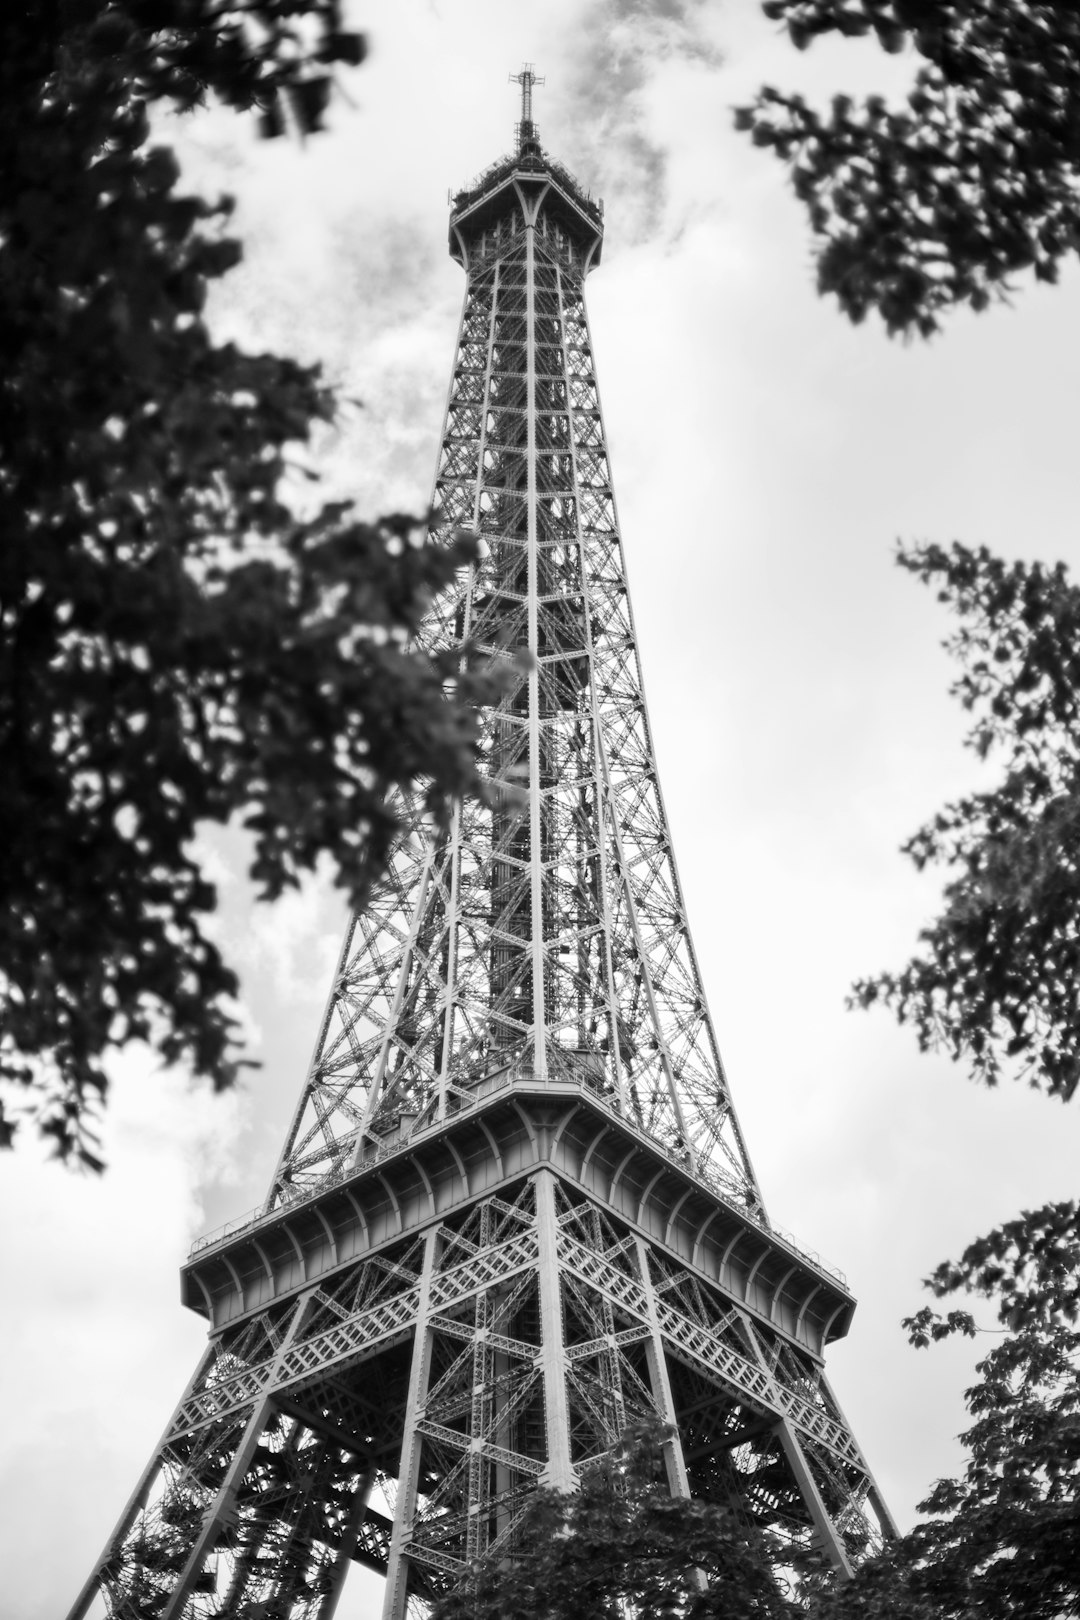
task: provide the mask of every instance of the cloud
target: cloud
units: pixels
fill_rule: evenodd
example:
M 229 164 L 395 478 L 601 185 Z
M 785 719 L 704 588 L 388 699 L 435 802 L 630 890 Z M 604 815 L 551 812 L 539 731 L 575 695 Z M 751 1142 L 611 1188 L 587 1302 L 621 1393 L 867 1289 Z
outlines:
M 239 913 L 237 920 L 245 926 L 230 946 L 230 958 L 240 970 L 248 993 L 266 999 L 265 1014 L 269 1014 L 283 996 L 309 1004 L 313 1012 L 320 1008 L 331 985 L 341 947 L 344 905 L 341 891 L 334 889 L 327 862 L 314 877 L 306 877 L 298 889 L 286 891 L 274 904 L 258 904 Z
M 712 72 L 723 59 L 714 35 L 716 9 L 701 0 L 603 0 L 584 15 L 572 59 L 562 64 L 558 83 L 553 76 L 552 102 L 564 124 L 574 131 L 575 169 L 592 189 L 605 195 L 618 240 L 634 243 L 654 235 L 664 224 L 668 200 L 670 141 L 661 131 L 656 108 L 657 87 L 691 70 Z
M 767 80 L 820 97 L 910 72 L 910 61 L 842 41 L 799 55 L 754 6 L 469 0 L 439 16 L 421 0 L 364 0 L 375 51 L 350 88 L 360 110 L 332 108 L 332 133 L 308 144 L 256 143 L 243 119 L 198 116 L 185 131 L 185 183 L 235 192 L 248 256 L 212 310 L 219 335 L 320 360 L 365 403 L 320 446 L 336 481 L 372 512 L 427 499 L 464 280 L 445 254 L 445 196 L 509 148 L 516 101 L 506 75 L 530 58 L 546 79 L 535 111 L 547 149 L 607 201 L 608 248 L 589 303 L 660 770 L 703 972 L 748 1140 L 776 1217 L 848 1272 L 862 1301 L 850 1342 L 834 1348 L 835 1383 L 893 1507 L 905 1522 L 934 1475 L 953 1469 L 965 1371 L 947 1346 L 917 1357 L 894 1324 L 921 1301 L 917 1278 L 1003 1215 L 1074 1189 L 1080 1117 L 1021 1091 L 981 1094 L 880 1015 L 856 1020 L 842 1010 L 854 974 L 905 959 L 933 899 L 894 852 L 904 836 L 966 780 L 940 640 L 946 625 L 931 596 L 898 579 L 887 558 L 895 534 L 966 535 L 1010 553 L 1019 544 L 1078 561 L 1067 332 L 1080 325 L 1080 275 L 1023 296 L 1014 311 L 961 320 L 933 349 L 889 347 L 869 326 L 853 332 L 813 296 L 805 222 L 773 159 L 732 134 L 729 109 Z M 54 1166 L 0 1162 L 11 1423 L 0 1490 L 5 1616 L 54 1620 L 77 1590 L 191 1370 L 204 1330 L 176 1301 L 176 1267 L 191 1232 L 241 1214 L 263 1191 L 304 1076 L 344 919 L 305 911 L 244 913 L 246 882 L 238 876 L 218 914 L 245 976 L 245 1001 L 265 1035 L 264 1068 L 226 1099 L 150 1074 L 117 1086 L 107 1183 L 69 1183 Z M 242 1183 L 220 1190 L 214 1165 Z
M 206 312 L 216 339 L 247 349 L 289 354 L 305 364 L 317 364 L 342 397 L 339 418 L 296 454 L 297 461 L 322 473 L 321 499 L 353 498 L 362 515 L 426 508 L 445 393 L 445 373 L 462 291 L 460 272 L 446 260 L 444 238 L 424 212 L 422 193 L 394 183 L 395 166 L 412 160 L 410 152 L 393 147 L 372 157 L 372 124 L 363 117 L 343 118 L 340 132 L 311 153 L 291 142 L 259 142 L 236 116 L 212 111 L 196 120 L 163 119 L 161 133 L 177 143 L 185 187 L 209 196 L 236 191 L 238 204 L 227 229 L 244 243 L 241 266 L 212 286 Z

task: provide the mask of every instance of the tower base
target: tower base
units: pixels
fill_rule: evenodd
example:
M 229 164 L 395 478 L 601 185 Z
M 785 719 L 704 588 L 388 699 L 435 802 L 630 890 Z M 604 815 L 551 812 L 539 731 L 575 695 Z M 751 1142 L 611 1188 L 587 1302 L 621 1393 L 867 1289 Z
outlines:
M 330 1620 L 353 1561 L 386 1573 L 386 1617 L 417 1611 L 484 1552 L 513 1553 L 528 1499 L 539 1482 L 571 1489 L 582 1465 L 611 1448 L 628 1425 L 654 1418 L 675 1428 L 665 1457 L 671 1493 L 738 1504 L 747 1521 L 767 1530 L 781 1571 L 815 1549 L 846 1572 L 894 1530 L 869 1471 L 821 1372 L 825 1343 L 846 1329 L 853 1302 L 840 1282 L 664 1151 L 596 1094 L 518 1074 L 438 1125 L 407 1121 L 351 1175 L 197 1249 L 184 1272 L 186 1298 L 210 1318 L 211 1342 L 71 1619 L 81 1620 L 101 1598 L 109 1616 L 186 1620 L 263 1615 Z

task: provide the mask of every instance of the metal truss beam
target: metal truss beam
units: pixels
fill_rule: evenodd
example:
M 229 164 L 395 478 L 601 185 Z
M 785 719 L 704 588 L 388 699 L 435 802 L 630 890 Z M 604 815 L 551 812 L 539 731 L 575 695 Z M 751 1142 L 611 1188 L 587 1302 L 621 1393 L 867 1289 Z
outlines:
M 221 1338 L 168 1430 L 147 1478 L 153 1482 L 115 1540 L 99 1580 L 121 1616 L 151 1549 L 165 1550 L 179 1570 L 164 1615 L 189 1620 L 222 1612 L 201 1596 L 231 1590 L 265 1600 L 267 1547 L 292 1546 L 294 1584 L 326 1597 L 340 1591 L 342 1563 L 354 1558 L 387 1569 L 385 1620 L 399 1620 L 492 1546 L 513 1552 L 530 1491 L 539 1479 L 571 1488 L 581 1467 L 613 1446 L 627 1423 L 653 1416 L 676 1428 L 667 1456 L 669 1487 L 676 1494 L 743 1493 L 750 1517 L 775 1531 L 781 1522 L 783 1557 L 821 1545 L 842 1571 L 890 1528 L 874 1512 L 874 1484 L 849 1429 L 821 1385 L 819 1366 L 785 1336 L 769 1334 L 704 1275 L 674 1266 L 669 1256 L 547 1168 L 504 1192 L 476 1200 L 432 1223 L 422 1236 L 360 1259 L 339 1279 L 333 1299 L 316 1286 L 299 1296 L 286 1324 L 253 1320 Z M 389 1475 L 398 1481 L 393 1519 L 356 1504 L 356 1495 Z M 309 1491 L 320 1480 L 338 1482 L 313 1508 Z M 397 1293 L 367 1305 L 378 1278 Z M 324 1617 L 313 1600 L 283 1613 Z M 270 1353 L 237 1372 L 236 1362 L 271 1347 Z M 759 1348 L 753 1356 L 732 1349 L 731 1338 Z
M 428 824 L 419 793 L 398 805 L 408 828 L 367 908 L 351 920 L 304 1085 L 266 1199 L 256 1212 L 199 1244 L 183 1274 L 188 1301 L 209 1317 L 212 1340 L 73 1612 L 81 1620 L 99 1598 L 111 1620 L 331 1620 L 352 1562 L 387 1571 L 384 1620 L 411 1620 L 480 1556 L 515 1557 L 530 1497 L 541 1481 L 567 1491 L 631 1424 L 657 1418 L 673 1430 L 664 1455 L 671 1494 L 735 1503 L 775 1551 L 778 1573 L 816 1547 L 844 1574 L 893 1530 L 860 1449 L 821 1372 L 827 1341 L 845 1331 L 854 1304 L 844 1285 L 771 1227 L 733 1106 L 694 950 L 653 752 L 583 289 L 602 242 L 602 211 L 541 149 L 529 113 L 518 152 L 454 202 L 450 247 L 468 276 L 435 482 L 432 535 L 439 544 L 466 527 L 478 534 L 478 557 L 432 605 L 418 643 L 464 664 L 480 656 L 503 665 L 506 685 L 480 728 L 486 801 L 458 804 L 448 828 Z

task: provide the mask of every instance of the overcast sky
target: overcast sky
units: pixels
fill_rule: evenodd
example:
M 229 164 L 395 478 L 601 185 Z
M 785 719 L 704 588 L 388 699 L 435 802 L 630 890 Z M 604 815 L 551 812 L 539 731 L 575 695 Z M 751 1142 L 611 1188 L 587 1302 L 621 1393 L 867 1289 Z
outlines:
M 738 1109 L 773 1218 L 847 1275 L 860 1303 L 849 1338 L 831 1353 L 830 1376 L 888 1500 L 905 1527 L 934 1479 L 956 1468 L 964 1382 L 979 1347 L 910 1351 L 897 1323 L 923 1302 L 918 1280 L 967 1241 L 1025 1206 L 1075 1195 L 1080 1114 L 1013 1086 L 985 1093 L 879 1014 L 844 1011 L 852 978 L 903 961 L 934 904 L 935 883 L 904 864 L 897 847 L 945 799 L 990 778 L 962 749 L 963 715 L 949 697 L 945 610 L 891 562 L 897 538 L 981 542 L 1006 555 L 1080 561 L 1074 412 L 1080 276 L 1071 266 L 1058 289 L 1022 287 L 1012 307 L 955 319 L 932 346 L 890 343 L 873 323 L 857 330 L 814 294 L 806 222 L 775 161 L 732 131 L 731 110 L 764 81 L 816 94 L 900 85 L 911 65 L 843 42 L 797 56 L 750 0 L 711 5 L 647 0 L 384 0 L 351 8 L 373 45 L 369 64 L 345 77 L 326 133 L 306 144 L 256 143 L 243 119 L 200 114 L 182 132 L 190 183 L 235 193 L 248 258 L 212 311 L 221 334 L 319 359 L 362 405 L 320 452 L 335 491 L 354 494 L 366 513 L 427 504 L 464 281 L 446 254 L 446 197 L 510 148 L 518 105 L 507 75 L 529 60 L 546 79 L 533 108 L 545 147 L 606 202 L 607 243 L 587 290 L 650 712 L 692 927 Z M 5 1434 L 0 1453 L 0 1565 L 9 1620 L 54 1620 L 72 1599 L 170 1414 L 204 1338 L 200 1320 L 178 1305 L 177 1268 L 192 1238 L 261 1199 L 310 1053 L 345 918 L 336 896 L 318 883 L 271 910 L 251 906 L 237 842 L 214 836 L 205 853 L 224 890 L 219 931 L 244 977 L 244 1017 L 263 1070 L 240 1094 L 218 1100 L 132 1056 L 117 1068 L 103 1180 L 72 1177 L 25 1149 L 0 1163 Z M 340 1610 L 350 1620 L 378 1612 L 358 1581 Z

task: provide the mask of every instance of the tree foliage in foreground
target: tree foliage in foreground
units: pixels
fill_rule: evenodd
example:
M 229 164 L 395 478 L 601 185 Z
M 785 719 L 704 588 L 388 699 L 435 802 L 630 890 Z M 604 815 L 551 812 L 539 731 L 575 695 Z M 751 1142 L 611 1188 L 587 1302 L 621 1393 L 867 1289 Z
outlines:
M 215 342 L 201 314 L 208 288 L 240 259 L 241 245 L 224 232 L 229 206 L 182 194 L 174 152 L 150 137 L 148 111 L 156 100 L 187 109 L 209 93 L 239 109 L 259 108 L 265 130 L 318 128 L 334 62 L 358 62 L 363 41 L 341 29 L 338 0 L 56 0 L 2 8 L 0 42 L 0 527 L 0 1073 L 10 1108 L 0 1115 L 0 1142 L 10 1142 L 17 1116 L 30 1111 L 61 1152 L 95 1165 L 92 1115 L 105 1090 L 104 1053 L 139 1039 L 222 1087 L 233 1079 L 239 1057 L 228 1007 L 238 982 L 204 929 L 217 897 L 191 850 L 198 823 L 241 819 L 254 836 L 254 878 L 271 898 L 327 854 L 354 902 L 381 866 L 397 826 L 386 792 L 422 777 L 433 812 L 478 784 L 471 700 L 487 692 L 485 678 L 408 645 L 428 600 L 472 554 L 472 541 L 437 550 L 404 517 L 363 524 L 345 505 L 328 505 L 300 522 L 282 491 L 292 455 L 336 407 L 316 368 Z
M 1080 1615 L 1080 1292 L 1080 1210 L 1071 1201 L 1028 1212 L 971 1245 L 958 1262 L 941 1265 L 928 1282 L 938 1298 L 963 1290 L 995 1300 L 1000 1327 L 976 1368 L 979 1380 L 965 1394 L 972 1425 L 961 1437 L 968 1456 L 958 1479 L 940 1480 L 918 1510 L 930 1517 L 860 1570 L 850 1584 L 821 1597 L 814 1620 L 1063 1620 Z M 958 1333 L 974 1338 L 978 1330 L 970 1312 L 954 1309 L 943 1317 L 927 1307 L 906 1323 L 912 1343 L 921 1347 Z
M 736 123 L 787 164 L 796 193 L 806 205 L 817 244 L 819 289 L 835 296 L 853 321 L 877 309 L 891 333 L 934 333 L 943 312 L 964 303 L 979 311 L 1009 291 L 1011 277 L 1030 270 L 1038 280 L 1056 281 L 1061 261 L 1080 244 L 1080 10 L 1073 0 L 765 0 L 765 15 L 782 22 L 799 49 L 823 35 L 872 36 L 890 53 L 910 48 L 922 59 L 906 101 L 890 106 L 882 96 L 835 96 L 828 113 L 810 107 L 802 97 L 765 86 L 753 105 L 739 110 Z
M 621 1620 L 628 1613 L 654 1620 L 790 1620 L 802 1613 L 781 1595 L 771 1574 L 765 1543 L 732 1507 L 670 1496 L 663 1466 L 663 1428 L 645 1426 L 628 1432 L 617 1451 L 583 1470 L 579 1489 L 569 1494 L 539 1487 L 529 1507 L 520 1547 L 511 1564 L 499 1548 L 478 1563 L 465 1585 L 436 1602 L 431 1620 L 505 1620 L 508 1615 L 548 1620 Z
M 960 628 L 947 644 L 963 669 L 952 690 L 975 720 L 967 742 L 981 758 L 995 751 L 1004 760 L 1005 776 L 997 787 L 947 806 L 904 847 L 918 868 L 942 863 L 950 874 L 941 915 L 920 935 L 922 951 L 898 973 L 884 973 L 855 985 L 855 1000 L 864 1007 L 880 1000 L 915 1028 L 922 1049 L 939 1047 L 970 1063 L 976 1077 L 992 1085 L 1010 1068 L 1062 1100 L 1072 1096 L 1080 1076 L 1080 593 L 1063 566 L 1003 562 L 985 550 L 954 546 L 929 545 L 899 553 L 902 566 L 938 589 L 939 599 L 956 611 Z
M 874 35 L 888 52 L 911 48 L 922 59 L 905 105 L 837 96 L 828 116 L 768 87 L 736 121 L 786 162 L 817 239 L 819 284 L 854 321 L 877 309 L 890 333 L 931 335 L 951 307 L 985 308 L 1023 270 L 1054 282 L 1062 259 L 1080 246 L 1080 9 L 1066 0 L 769 0 L 764 7 L 801 49 L 821 34 Z M 990 1085 L 1012 1071 L 1059 1099 L 1071 1098 L 1080 1079 L 1080 726 L 1080 594 L 1062 567 L 1007 562 L 956 543 L 901 551 L 899 560 L 957 612 L 960 628 L 948 645 L 963 667 L 953 690 L 975 719 L 968 741 L 980 757 L 1004 756 L 1005 776 L 997 787 L 947 806 L 905 846 L 917 866 L 942 863 L 950 873 L 941 914 L 921 935 L 921 952 L 903 969 L 856 984 L 856 1003 L 883 1002 L 916 1030 L 922 1049 L 942 1047 Z M 997 1299 L 999 1328 L 968 1392 L 967 1462 L 959 1479 L 939 1481 L 919 1509 L 930 1517 L 812 1606 L 820 1620 L 1060 1620 L 1080 1612 L 1080 1209 L 1070 1201 L 1026 1213 L 977 1241 L 928 1281 L 939 1298 L 963 1290 Z M 979 1331 L 970 1312 L 923 1310 L 906 1324 L 915 1345 Z
M 962 666 L 954 691 L 975 719 L 968 741 L 979 755 L 1004 754 L 1005 777 L 998 787 L 946 807 L 907 847 L 917 865 L 943 861 L 951 872 L 940 917 L 921 933 L 922 951 L 900 974 L 885 974 L 854 987 L 863 1006 L 880 999 L 915 1026 L 922 1048 L 942 1046 L 989 1084 L 1014 1069 L 1052 1096 L 1071 1098 L 1080 1076 L 1080 955 L 1077 942 L 1080 834 L 1080 592 L 1060 566 L 1006 562 L 956 544 L 901 552 L 900 561 L 957 612 L 960 627 L 948 645 Z M 831 1599 L 822 1620 L 922 1620 L 1057 1620 L 1080 1614 L 1080 1211 L 1065 1201 L 1025 1213 L 970 1245 L 958 1262 L 943 1263 L 928 1281 L 938 1298 L 964 1291 L 996 1300 L 999 1328 L 965 1397 L 973 1423 L 962 1437 L 968 1456 L 960 1478 L 938 1482 L 919 1509 L 930 1516 Z M 906 1323 L 916 1346 L 978 1330 L 970 1312 L 954 1309 L 942 1318 L 927 1308 Z
M 1076 1202 L 1061 1202 L 1026 1213 L 972 1244 L 957 1262 L 941 1266 L 929 1281 L 938 1297 L 964 1289 L 995 1300 L 1003 1332 L 977 1366 L 980 1381 L 967 1392 L 967 1406 L 975 1422 L 962 1437 L 970 1456 L 959 1480 L 939 1481 L 921 1508 L 934 1518 L 919 1536 L 929 1575 L 945 1577 L 927 1583 L 943 1614 L 964 1613 L 957 1601 L 967 1594 L 971 1612 L 989 1620 L 1022 1615 L 1028 1620 L 1053 1620 L 1080 1613 L 1080 1215 Z M 971 1330 L 975 1324 L 962 1311 L 941 1319 L 926 1310 L 907 1324 L 915 1342 Z
M 860 1565 L 850 1582 L 809 1568 L 795 1602 L 779 1589 L 770 1569 L 778 1551 L 731 1506 L 669 1497 L 662 1464 L 663 1428 L 644 1426 L 628 1433 L 616 1454 L 586 1469 L 576 1494 L 538 1489 L 512 1562 L 500 1546 L 476 1565 L 465 1582 L 437 1603 L 431 1620 L 620 1620 L 628 1613 L 650 1620 L 951 1620 L 1063 1620 L 1080 1615 L 1080 1219 L 1076 1203 L 1061 1203 L 1025 1214 L 970 1246 L 957 1262 L 941 1265 L 927 1283 L 939 1300 L 962 1291 L 995 1300 L 998 1323 L 965 1401 L 973 1423 L 961 1437 L 967 1456 L 958 1478 L 938 1481 L 918 1510 L 925 1516 L 912 1530 Z M 923 1309 L 904 1324 L 919 1349 L 957 1334 L 974 1338 L 980 1332 L 970 1311 Z

